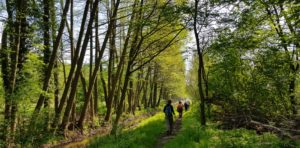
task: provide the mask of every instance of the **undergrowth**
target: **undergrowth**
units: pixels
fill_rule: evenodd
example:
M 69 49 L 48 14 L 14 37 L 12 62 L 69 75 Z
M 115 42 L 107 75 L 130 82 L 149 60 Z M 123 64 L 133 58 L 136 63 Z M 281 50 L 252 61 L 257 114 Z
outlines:
M 279 148 L 286 147 L 291 148 L 300 146 L 299 143 L 292 142 L 287 140 L 283 140 L 279 138 L 275 135 L 270 133 L 265 133 L 262 135 L 257 135 L 255 131 L 251 130 L 244 129 L 224 130 L 218 129 L 216 123 L 208 122 L 206 127 L 202 127 L 199 122 L 198 117 L 197 111 L 193 110 L 185 114 L 182 121 L 182 128 L 175 138 L 169 141 L 165 146 L 167 148 L 217 148 L 221 147 L 224 148 L 242 147 L 245 148 Z

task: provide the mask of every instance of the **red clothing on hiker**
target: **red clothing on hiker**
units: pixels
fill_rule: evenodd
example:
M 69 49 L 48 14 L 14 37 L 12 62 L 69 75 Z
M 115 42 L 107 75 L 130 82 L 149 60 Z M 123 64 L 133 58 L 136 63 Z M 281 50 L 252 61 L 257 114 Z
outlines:
M 178 104 L 177 109 L 178 112 L 182 112 L 183 110 L 183 105 L 182 104 Z
M 177 111 L 179 114 L 179 118 L 183 117 L 182 116 L 183 109 L 183 105 L 180 100 L 179 103 L 177 107 Z

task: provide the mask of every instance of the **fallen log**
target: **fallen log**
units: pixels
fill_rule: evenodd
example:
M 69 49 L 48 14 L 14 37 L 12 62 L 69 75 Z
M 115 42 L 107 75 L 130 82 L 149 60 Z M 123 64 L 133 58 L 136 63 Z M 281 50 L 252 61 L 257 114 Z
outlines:
M 282 129 L 286 131 L 287 131 L 293 135 L 300 135 L 300 130 L 293 129 L 281 128 Z
M 261 130 L 258 132 L 266 132 L 264 131 L 272 132 L 276 134 L 280 137 L 283 138 L 287 138 L 291 139 L 293 138 L 291 134 L 287 131 L 274 126 L 270 125 L 255 121 L 251 120 L 249 123 L 250 126 L 255 128 L 257 130 Z

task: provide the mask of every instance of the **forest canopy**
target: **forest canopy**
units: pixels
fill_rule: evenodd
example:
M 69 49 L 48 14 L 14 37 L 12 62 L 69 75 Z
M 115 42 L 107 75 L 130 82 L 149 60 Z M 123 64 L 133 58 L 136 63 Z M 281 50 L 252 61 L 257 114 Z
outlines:
M 153 115 L 160 112 L 168 100 L 172 100 L 174 105 L 179 101 L 191 101 L 196 111 L 195 118 L 204 128 L 208 122 L 219 123 L 221 129 L 247 128 L 261 132 L 273 132 L 282 137 L 293 139 L 299 135 L 299 71 L 300 3 L 296 0 L 231 0 L 227 1 L 217 0 L 59 0 L 0 0 L 0 34 L 1 38 L 0 61 L 0 147 L 35 147 L 67 139 L 73 135 L 89 135 L 91 131 L 107 127 L 107 135 L 122 135 L 123 124 L 129 116 L 138 117 L 149 114 Z

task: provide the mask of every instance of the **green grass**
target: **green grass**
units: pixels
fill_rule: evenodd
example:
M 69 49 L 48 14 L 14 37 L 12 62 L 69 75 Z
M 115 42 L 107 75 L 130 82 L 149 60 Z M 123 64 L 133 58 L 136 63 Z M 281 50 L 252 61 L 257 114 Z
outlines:
M 139 124 L 137 128 L 130 130 L 123 131 L 120 135 L 114 136 L 106 136 L 97 138 L 96 140 L 91 143 L 88 147 L 94 148 L 98 147 L 113 148 L 129 148 L 127 147 L 134 148 L 147 148 L 154 147 L 157 141 L 157 139 L 160 135 L 165 129 L 164 119 L 164 115 L 163 113 L 159 113 L 147 119 L 146 119 Z
M 167 148 L 198 148 L 196 147 L 203 148 L 220 148 L 218 147 L 227 148 L 239 147 L 248 148 L 269 148 L 296 147 L 300 147 L 297 143 L 293 143 L 286 140 L 282 140 L 275 135 L 270 133 L 265 133 L 262 135 L 257 135 L 255 131 L 251 130 L 244 129 L 222 130 L 218 129 L 216 123 L 207 122 L 209 124 L 205 127 L 201 127 L 200 123 L 197 119 L 197 115 L 195 111 L 190 111 L 183 116 L 182 124 L 182 128 L 175 138 L 169 141 L 165 146 Z

